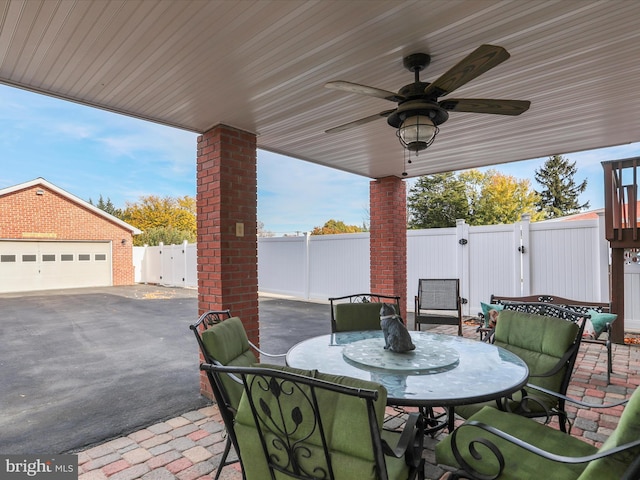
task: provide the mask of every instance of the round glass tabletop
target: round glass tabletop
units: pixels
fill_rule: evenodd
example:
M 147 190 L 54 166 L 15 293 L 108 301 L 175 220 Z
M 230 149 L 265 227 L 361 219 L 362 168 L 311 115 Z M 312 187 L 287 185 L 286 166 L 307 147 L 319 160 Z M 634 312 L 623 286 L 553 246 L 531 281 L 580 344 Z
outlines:
M 413 331 L 409 332 L 417 349 L 406 353 L 393 353 L 383 349 L 384 342 L 382 331 L 361 331 L 330 334 L 312 338 L 299 343 L 290 349 L 286 356 L 287 366 L 347 376 L 378 382 L 385 386 L 388 392 L 388 403 L 398 405 L 441 406 L 466 404 L 495 399 L 516 391 L 526 384 L 529 371 L 524 361 L 514 354 L 502 348 L 482 342 L 455 336 Z

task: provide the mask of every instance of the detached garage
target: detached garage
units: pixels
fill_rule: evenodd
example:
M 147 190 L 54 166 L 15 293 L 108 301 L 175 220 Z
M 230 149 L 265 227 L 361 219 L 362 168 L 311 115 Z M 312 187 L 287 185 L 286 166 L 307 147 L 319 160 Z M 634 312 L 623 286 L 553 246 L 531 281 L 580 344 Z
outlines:
M 0 190 L 0 293 L 39 290 L 133 284 L 135 276 L 132 254 L 132 236 L 141 232 L 136 228 L 82 200 L 39 177 L 35 180 Z

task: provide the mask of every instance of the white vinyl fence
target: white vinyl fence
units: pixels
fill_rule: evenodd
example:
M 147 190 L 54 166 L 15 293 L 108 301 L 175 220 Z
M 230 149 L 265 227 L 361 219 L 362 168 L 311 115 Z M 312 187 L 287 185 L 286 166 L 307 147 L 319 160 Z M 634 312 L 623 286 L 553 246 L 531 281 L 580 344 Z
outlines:
M 466 315 L 475 315 L 480 309 L 480 302 L 488 301 L 492 293 L 503 295 L 551 294 L 583 301 L 609 301 L 609 247 L 604 235 L 604 216 L 596 220 L 530 223 L 526 215 L 521 222 L 508 225 L 470 226 L 460 220 L 456 227 L 407 231 L 407 254 L 408 310 L 412 311 L 419 278 L 460 278 L 461 294 L 466 301 L 462 308 Z M 260 292 L 285 295 L 305 300 L 326 301 L 329 297 L 369 292 L 369 233 L 354 234 L 266 238 L 258 238 L 258 283 Z M 150 247 L 134 247 L 134 261 L 136 269 L 136 282 L 185 287 L 197 287 L 196 244 Z M 640 263 L 633 263 L 625 267 L 625 322 L 627 329 L 640 330 Z

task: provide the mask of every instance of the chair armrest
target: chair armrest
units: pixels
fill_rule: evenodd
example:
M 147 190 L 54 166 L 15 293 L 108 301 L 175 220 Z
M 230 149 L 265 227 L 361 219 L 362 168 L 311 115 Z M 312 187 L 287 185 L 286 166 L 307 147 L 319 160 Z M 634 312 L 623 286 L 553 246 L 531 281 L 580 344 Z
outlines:
M 605 327 L 602 333 L 607 333 L 607 337 L 606 342 L 608 345 L 611 341 L 612 325 L 613 324 L 609 322 L 605 322 Z
M 493 344 L 495 340 L 495 327 L 485 327 L 481 325 L 476 328 L 476 332 L 480 333 L 481 339 L 482 342 L 489 343 Z
M 261 355 L 272 358 L 281 358 L 286 356 L 286 353 L 278 354 L 269 353 L 264 351 L 260 349 L 254 344 L 250 341 L 249 342 L 251 348 L 258 352 Z
M 628 404 L 628 398 L 617 402 L 606 404 L 595 404 L 586 402 L 576 399 L 567 396 L 539 386 L 531 384 L 525 385 L 529 388 L 537 390 L 564 400 L 571 403 L 584 407 L 589 408 L 609 408 Z
M 476 427 L 492 434 L 527 451 L 546 459 L 555 462 L 569 464 L 575 464 L 586 463 L 640 446 L 640 439 L 602 452 L 598 452 L 584 456 L 569 456 L 553 454 L 513 436 L 508 433 L 486 424 L 472 420 L 464 423 L 451 434 L 451 445 L 454 456 L 461 467 L 467 472 L 480 478 L 494 479 L 500 476 L 505 466 L 504 456 L 497 446 L 487 438 L 479 437 L 469 442 L 468 447 L 470 453 L 478 462 L 482 462 L 482 452 L 492 452 L 499 465 L 499 471 L 491 475 L 481 476 L 463 457 L 456 440 L 458 432 L 465 427 Z M 640 468 L 639 462 L 633 462 L 626 475 L 633 475 L 633 470 Z M 481 449 L 475 447 L 481 445 L 487 448 Z M 638 477 L 629 476 L 630 479 Z

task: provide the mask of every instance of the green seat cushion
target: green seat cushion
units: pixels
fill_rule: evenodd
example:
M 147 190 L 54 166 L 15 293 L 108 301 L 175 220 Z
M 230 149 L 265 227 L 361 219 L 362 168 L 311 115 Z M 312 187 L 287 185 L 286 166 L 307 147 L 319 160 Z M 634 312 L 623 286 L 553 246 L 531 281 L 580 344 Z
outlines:
M 558 392 L 566 369 L 562 369 L 554 375 L 549 377 L 535 377 L 549 371 L 553 368 L 569 349 L 575 341 L 579 331 L 579 326 L 573 322 L 554 317 L 531 314 L 509 310 L 502 310 L 499 315 L 495 331 L 495 344 L 514 353 L 524 360 L 530 371 L 530 383 Z
M 324 390 L 316 390 L 323 426 L 331 455 L 332 466 L 337 479 L 377 479 L 374 455 L 365 400 Z M 245 474 L 248 480 L 262 480 L 270 477 L 261 444 L 259 440 L 247 396 L 242 398 L 236 418 L 236 431 Z M 293 411 L 295 407 L 300 408 L 300 421 L 293 436 L 312 452 L 310 459 L 303 458 L 301 462 L 304 466 L 315 465 L 313 459 L 323 459 L 322 446 L 319 434 L 316 430 L 307 438 L 308 433 L 313 430 L 313 415 L 304 396 L 310 394 L 310 389 L 303 385 L 303 391 L 289 397 L 281 398 L 284 412 Z M 316 371 L 308 371 L 276 366 L 271 368 L 281 369 L 335 383 L 366 389 L 378 390 L 379 396 L 375 404 L 378 428 L 381 429 L 386 401 L 386 389 L 377 383 L 341 376 L 323 374 Z M 408 468 L 403 459 L 387 458 L 388 472 L 395 472 L 391 478 L 407 478 Z M 264 399 L 271 411 L 276 411 L 276 402 L 272 399 Z M 289 478 L 276 473 L 276 478 Z M 269 433 L 269 441 L 276 438 Z M 268 448 L 272 446 L 271 442 L 267 441 Z M 283 458 L 282 452 L 275 453 Z
M 557 318 L 508 310 L 502 310 L 499 314 L 495 332 L 495 345 L 502 347 L 514 353 L 524 360 L 530 371 L 529 383 L 546 388 L 555 392 L 563 393 L 561 387 L 566 368 L 562 368 L 554 375 L 547 377 L 534 377 L 551 370 L 559 361 L 573 344 L 579 331 L 579 326 L 573 322 Z M 536 398 L 538 402 L 529 402 L 526 406 L 534 413 L 542 413 L 558 404 L 557 397 L 545 394 L 535 389 L 525 388 L 529 395 Z M 485 406 L 498 407 L 495 401 L 487 402 L 456 407 L 455 412 L 464 418 L 469 418 Z M 509 402 L 509 408 L 514 411 L 519 404 L 522 394 L 518 392 L 513 395 L 513 400 Z
M 526 406 L 528 410 L 526 414 L 519 410 L 520 403 L 523 396 L 521 390 L 512 394 L 510 399 L 507 400 L 507 410 L 516 413 L 520 413 L 526 416 L 534 417 L 543 415 L 549 409 L 557 405 L 558 403 L 557 397 L 545 394 L 535 389 L 525 387 L 524 389 L 529 397 L 533 397 L 536 401 L 527 402 Z M 467 419 L 479 411 L 485 406 L 504 409 L 504 407 L 499 407 L 497 401 L 493 400 L 492 401 L 482 402 L 473 404 L 456 406 L 454 412 L 463 418 Z M 501 402 L 505 399 L 500 399 Z
M 336 331 L 381 330 L 380 321 L 380 310 L 383 304 L 379 302 L 366 302 L 364 303 L 341 303 L 334 305 L 334 316 L 336 323 Z
M 456 442 L 463 458 L 482 473 L 486 474 L 498 472 L 498 464 L 495 458 L 485 447 L 476 445 L 482 456 L 481 462 L 475 461 L 469 452 L 468 446 L 471 441 L 478 438 L 487 438 L 497 446 L 505 458 L 505 470 L 499 478 L 516 480 L 542 478 L 546 480 L 565 479 L 577 479 L 587 464 L 570 465 L 554 462 L 544 459 L 475 426 L 463 426 L 458 429 Z M 595 447 L 567 434 L 524 417 L 488 407 L 485 407 L 467 421 L 475 420 L 494 427 L 542 449 L 559 455 L 576 456 L 590 455 L 597 451 Z M 451 447 L 451 434 L 437 444 L 435 450 L 437 464 L 459 467 Z M 590 478 L 615 478 L 603 476 Z
M 202 333 L 202 340 L 208 355 L 209 355 L 222 364 L 229 366 L 250 366 L 258 362 L 256 357 L 251 349 L 245 330 L 240 318 L 236 317 L 232 317 L 210 327 Z M 244 389 L 242 384 L 236 381 L 228 375 L 223 373 L 220 378 L 227 393 L 230 402 L 233 407 L 237 408 Z
M 599 450 L 603 452 L 615 447 L 623 445 L 640 439 L 640 389 L 637 388 L 626 406 L 615 430 L 605 442 Z M 580 478 L 585 480 L 589 479 L 604 478 L 621 478 L 623 474 L 632 461 L 636 459 L 640 454 L 640 447 L 636 447 L 625 452 L 596 460 L 590 463 Z

